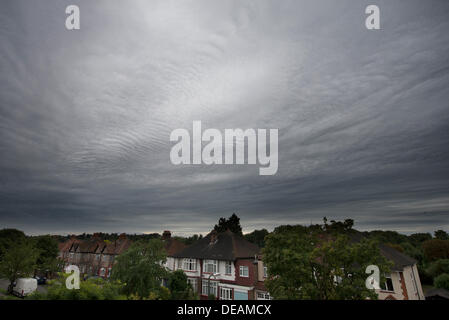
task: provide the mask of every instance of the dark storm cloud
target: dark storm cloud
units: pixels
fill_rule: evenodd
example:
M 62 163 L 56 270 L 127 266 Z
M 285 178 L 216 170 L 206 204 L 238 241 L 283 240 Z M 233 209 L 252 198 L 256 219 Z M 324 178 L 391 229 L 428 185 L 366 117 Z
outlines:
M 208 231 L 219 218 L 237 212 L 246 231 L 264 227 L 270 229 L 282 223 L 317 223 L 324 216 L 333 219 L 353 218 L 360 229 L 392 229 L 407 233 L 449 228 L 449 152 L 449 57 L 449 4 L 444 1 L 380 1 L 382 31 L 368 31 L 364 26 L 364 10 L 368 2 L 336 1 L 133 1 L 117 1 L 2 1 L 0 15 L 0 223 L 2 227 L 16 227 L 31 233 L 62 233 L 102 231 L 153 232 L 169 229 L 180 234 Z M 279 128 L 279 170 L 275 176 L 259 176 L 257 166 L 174 166 L 169 162 L 170 132 L 178 127 L 191 130 L 192 120 L 201 120 L 204 128 Z M 65 6 L 78 3 L 81 10 L 81 31 L 65 30 Z

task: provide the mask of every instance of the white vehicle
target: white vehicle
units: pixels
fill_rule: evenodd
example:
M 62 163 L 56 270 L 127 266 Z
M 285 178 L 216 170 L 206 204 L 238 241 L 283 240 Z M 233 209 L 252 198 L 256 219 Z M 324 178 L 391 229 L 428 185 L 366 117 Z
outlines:
M 27 295 L 36 291 L 37 287 L 37 280 L 33 278 L 21 278 L 17 279 L 15 284 L 13 288 L 13 294 L 21 297 L 25 297 Z

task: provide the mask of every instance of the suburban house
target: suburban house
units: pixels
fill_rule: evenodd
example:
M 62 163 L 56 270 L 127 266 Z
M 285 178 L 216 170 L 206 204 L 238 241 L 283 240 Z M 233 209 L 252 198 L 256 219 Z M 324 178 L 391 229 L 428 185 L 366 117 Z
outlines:
M 172 237 L 170 231 L 164 231 L 161 238 L 167 253 L 166 268 L 171 271 L 183 270 L 194 290 L 202 299 L 206 299 L 210 294 L 221 300 L 267 300 L 271 298 L 264 285 L 264 281 L 267 276 L 267 270 L 263 263 L 259 247 L 238 235 L 228 230 L 220 233 L 212 231 L 204 238 L 189 246 Z M 76 265 L 80 268 L 80 273 L 86 275 L 96 275 L 106 278 L 110 276 L 116 256 L 126 251 L 133 242 L 122 233 L 116 241 L 105 241 L 100 239 L 96 233 L 90 240 L 80 240 L 73 237 L 67 241 L 59 244 L 60 257 L 64 262 L 64 267 L 71 264 Z M 386 275 L 386 281 L 380 285 L 381 289 L 376 291 L 380 300 L 425 300 L 415 260 L 393 248 L 386 245 L 380 245 L 379 249 L 382 255 L 393 263 L 390 274 Z
M 417 261 L 395 249 L 385 245 L 380 245 L 380 251 L 383 256 L 394 263 L 390 274 L 386 276 L 386 280 L 385 284 L 380 284 L 381 289 L 376 291 L 380 300 L 425 300 L 425 299 L 420 280 L 417 267 Z
M 117 240 L 113 241 L 105 241 L 99 238 L 98 234 L 94 234 L 91 240 L 80 240 L 73 237 L 67 241 L 59 245 L 60 257 L 64 262 L 64 267 L 71 265 L 76 265 L 80 269 L 80 273 L 84 275 L 96 275 L 102 277 L 109 277 L 111 273 L 112 267 L 116 256 L 127 250 L 130 246 L 132 242 L 128 239 L 127 239 L 125 234 L 121 234 Z
M 127 250 L 131 246 L 132 241 L 128 239 L 125 234 L 121 234 L 116 241 L 107 241 L 100 239 L 99 234 L 94 234 L 92 238 L 88 240 L 80 240 L 73 237 L 67 241 L 59 244 L 59 256 L 64 262 L 64 268 L 69 265 L 76 265 L 80 269 L 80 273 L 84 275 L 94 275 L 106 278 L 110 277 L 115 259 L 119 255 Z M 173 254 L 187 247 L 181 242 L 171 237 L 170 231 L 164 231 L 162 238 L 167 255 Z
M 202 299 L 207 298 L 210 294 L 221 300 L 245 300 L 266 299 L 270 298 L 263 284 L 264 276 L 264 268 L 259 259 L 260 250 L 258 246 L 246 240 L 242 237 L 228 230 L 227 231 L 218 233 L 215 231 L 210 232 L 207 236 L 197 242 L 174 254 L 169 255 L 167 260 L 166 267 L 171 270 L 183 270 L 188 277 L 189 282 Z

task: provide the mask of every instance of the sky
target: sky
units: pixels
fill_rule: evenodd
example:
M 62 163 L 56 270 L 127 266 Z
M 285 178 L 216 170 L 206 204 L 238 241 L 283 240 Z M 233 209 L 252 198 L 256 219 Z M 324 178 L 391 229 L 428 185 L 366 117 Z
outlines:
M 320 223 L 324 216 L 331 220 L 354 219 L 356 230 L 387 229 L 409 234 L 449 228 L 449 2 L 444 0 L 348 1 L 205 1 L 156 1 L 2 0 L 0 7 L 0 228 L 18 228 L 29 234 L 64 234 L 98 232 L 158 233 L 170 229 L 174 235 L 207 234 L 220 217 L 228 217 L 234 212 L 240 217 L 244 233 L 263 228 L 270 230 L 279 225 Z M 260 176 L 258 165 L 173 165 L 170 161 L 170 133 L 177 128 L 191 129 L 194 120 L 201 120 L 203 128 L 279 129 L 279 167 L 276 175 Z M 374 3 L 380 7 L 380 30 L 367 30 L 365 7 Z M 80 7 L 80 30 L 67 30 L 65 8 L 72 3 Z

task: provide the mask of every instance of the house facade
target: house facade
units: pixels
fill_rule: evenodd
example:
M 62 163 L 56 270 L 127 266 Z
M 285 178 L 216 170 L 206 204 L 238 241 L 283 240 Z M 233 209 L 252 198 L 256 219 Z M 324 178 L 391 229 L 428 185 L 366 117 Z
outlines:
M 109 278 L 112 272 L 116 257 L 126 251 L 131 246 L 132 241 L 128 239 L 125 234 L 121 234 L 116 241 L 106 241 L 99 238 L 98 234 L 94 234 L 91 240 L 80 240 L 73 237 L 67 241 L 59 244 L 59 258 L 64 261 L 64 268 L 70 265 L 76 265 L 80 270 L 80 275 L 91 276 L 99 276 L 105 278 Z M 182 242 L 171 237 L 170 231 L 164 231 L 162 238 L 167 255 L 175 254 L 186 247 Z
M 213 231 L 205 237 L 192 245 L 174 254 L 169 255 L 167 260 L 166 267 L 170 270 L 183 270 L 187 277 L 195 292 L 199 294 L 200 298 L 205 299 L 210 295 L 222 300 L 245 300 L 266 299 L 270 297 L 263 284 L 263 267 L 259 259 L 260 250 L 258 246 L 245 240 L 244 238 L 228 230 L 229 231 L 218 233 Z
M 122 253 L 128 249 L 132 243 L 132 241 L 126 238 L 126 234 L 121 234 L 117 240 L 113 241 L 105 241 L 100 239 L 97 234 L 94 234 L 91 240 L 79 240 L 74 237 L 59 245 L 59 256 L 64 262 L 64 268 L 69 265 L 76 265 L 80 270 L 80 274 L 88 276 L 94 275 L 106 278 L 110 277 L 112 269 L 116 256 Z
M 395 249 L 385 245 L 380 245 L 380 251 L 383 256 L 394 263 L 390 273 L 385 275 L 386 279 L 385 283 L 380 284 L 381 289 L 376 291 L 380 300 L 425 300 L 425 298 L 419 277 L 416 260 L 402 253 Z

